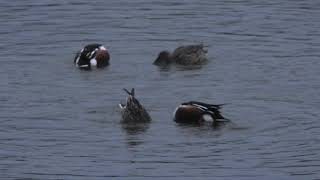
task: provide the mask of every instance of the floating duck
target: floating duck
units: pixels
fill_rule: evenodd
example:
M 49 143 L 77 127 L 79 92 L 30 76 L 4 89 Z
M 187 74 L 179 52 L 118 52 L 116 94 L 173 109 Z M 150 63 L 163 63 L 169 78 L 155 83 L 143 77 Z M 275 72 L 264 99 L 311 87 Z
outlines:
M 177 48 L 171 53 L 167 51 L 164 51 L 160 52 L 156 60 L 155 60 L 153 64 L 156 65 L 161 66 L 165 66 L 170 64 L 189 65 L 197 65 L 205 63 L 207 61 L 207 57 L 206 56 L 207 50 L 205 50 L 203 44 L 199 44 L 197 45 L 193 45 L 181 46 Z
M 91 69 L 95 67 L 97 68 L 101 68 L 105 67 L 109 65 L 110 55 L 106 48 L 103 45 L 99 44 L 89 44 L 79 51 L 77 53 L 74 59 L 74 64 L 81 69 L 87 69 L 87 70 Z
M 229 120 L 222 116 L 220 111 L 222 104 L 217 105 L 213 104 L 209 104 L 201 102 L 193 101 L 189 101 L 191 102 L 186 102 L 181 104 L 175 109 L 174 114 L 174 121 L 178 123 L 191 124 L 201 124 L 206 121 L 210 121 L 214 124 L 213 125 L 217 123 L 219 119 Z
M 146 110 L 135 97 L 135 91 L 133 87 L 130 92 L 126 89 L 123 90 L 130 96 L 127 97 L 126 104 L 121 104 L 120 102 L 119 106 L 121 110 L 122 120 L 123 121 L 121 122 L 130 123 L 150 122 L 151 118 L 150 116 Z

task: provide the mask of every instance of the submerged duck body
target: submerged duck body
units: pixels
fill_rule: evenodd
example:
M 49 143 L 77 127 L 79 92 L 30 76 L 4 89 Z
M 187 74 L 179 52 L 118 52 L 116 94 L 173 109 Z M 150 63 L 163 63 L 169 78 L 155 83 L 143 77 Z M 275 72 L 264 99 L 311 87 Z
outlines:
M 171 53 L 167 51 L 164 51 L 160 52 L 157 58 L 153 63 L 154 65 L 163 66 L 171 64 L 188 65 L 197 65 L 205 63 L 207 61 L 207 57 L 206 56 L 207 50 L 204 49 L 204 45 L 203 44 L 199 44 L 197 45 L 193 45 L 181 46 L 177 48 Z
M 79 51 L 77 53 L 74 59 L 74 64 L 81 69 L 87 69 L 87 70 L 91 69 L 95 67 L 97 68 L 101 68 L 105 67 L 109 65 L 110 55 L 108 51 L 103 45 L 99 44 L 89 44 Z
M 127 123 L 134 123 L 149 122 L 151 121 L 151 117 L 150 116 L 146 110 L 135 97 L 135 91 L 133 87 L 132 90 L 130 92 L 126 89 L 123 90 L 130 96 L 127 97 L 126 104 L 119 104 L 120 110 L 121 108 L 122 122 Z
M 201 102 L 193 101 L 189 101 L 191 102 L 186 102 L 179 105 L 174 112 L 174 121 L 178 123 L 191 124 L 201 124 L 206 121 L 212 121 L 213 124 L 217 123 L 219 119 L 223 119 L 227 120 L 226 118 L 222 116 L 220 110 L 222 105 L 209 104 Z

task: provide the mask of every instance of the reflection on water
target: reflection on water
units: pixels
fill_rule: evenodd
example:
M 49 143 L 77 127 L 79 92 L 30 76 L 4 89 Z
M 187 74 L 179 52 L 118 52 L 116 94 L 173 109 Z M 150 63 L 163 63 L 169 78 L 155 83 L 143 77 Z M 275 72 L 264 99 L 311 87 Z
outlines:
M 121 123 L 122 130 L 126 133 L 126 143 L 127 143 L 129 147 L 133 147 L 138 145 L 142 145 L 144 140 L 143 138 L 143 134 L 149 129 L 150 123 Z
M 148 129 L 150 125 L 150 123 L 121 123 L 121 126 L 124 131 L 129 135 L 135 135 L 145 133 Z

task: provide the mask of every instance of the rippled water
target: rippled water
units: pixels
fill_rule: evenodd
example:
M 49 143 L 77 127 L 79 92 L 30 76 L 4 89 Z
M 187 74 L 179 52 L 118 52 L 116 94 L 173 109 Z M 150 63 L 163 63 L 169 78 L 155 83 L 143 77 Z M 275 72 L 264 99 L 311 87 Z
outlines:
M 266 1 L 241 0 L 225 1 L 196 0 L 174 1 L 146 0 L 129 1 L 125 0 L 89 1 L 10 0 L 0 3 L 0 52 L 1 56 L 0 81 L 0 175 L 1 179 L 166 179 L 320 179 L 320 173 L 320 70 L 320 4 L 317 0 L 297 1 L 292 0 Z M 223 109 L 223 113 L 233 122 L 217 129 L 206 126 L 201 127 L 179 126 L 172 121 L 172 112 L 180 102 L 195 100 L 216 103 L 227 103 Z M 208 45 L 210 62 L 205 66 L 192 69 L 176 68 L 161 70 L 151 64 L 161 50 L 171 50 L 180 45 L 200 42 Z M 127 96 L 121 89 L 135 87 L 137 96 L 151 114 L 153 121 L 147 126 L 136 129 L 129 128 L 120 124 L 120 116 L 117 104 Z M 74 53 L 84 45 L 95 42 L 104 44 L 111 53 L 111 66 L 105 69 L 93 71 L 80 71 L 72 65 Z

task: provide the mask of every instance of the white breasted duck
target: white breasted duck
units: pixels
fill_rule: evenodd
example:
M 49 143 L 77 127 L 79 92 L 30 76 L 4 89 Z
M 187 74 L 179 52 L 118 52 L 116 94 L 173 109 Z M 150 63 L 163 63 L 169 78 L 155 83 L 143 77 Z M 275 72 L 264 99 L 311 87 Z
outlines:
M 159 66 L 166 66 L 170 64 L 189 65 L 199 65 L 204 63 L 208 60 L 206 56 L 207 50 L 204 49 L 204 45 L 202 44 L 196 44 L 198 45 L 193 45 L 181 46 L 177 48 L 171 53 L 167 51 L 164 51 L 160 52 L 157 58 L 154 62 L 153 64 Z
M 151 117 L 150 116 L 146 110 L 135 97 L 135 91 L 133 87 L 130 92 L 126 89 L 123 90 L 129 95 L 126 100 L 126 104 L 119 104 L 120 109 L 121 107 L 122 122 L 127 123 L 134 123 L 149 122 L 151 121 Z
M 174 121 L 178 123 L 189 124 L 201 124 L 206 121 L 211 121 L 213 125 L 215 125 L 219 122 L 218 119 L 222 119 L 226 120 L 222 122 L 230 121 L 229 120 L 222 116 L 220 111 L 222 104 L 217 105 L 213 104 L 209 104 L 201 102 L 193 101 L 189 101 L 191 102 L 187 102 L 183 103 L 176 108 L 174 112 Z
M 77 53 L 74 59 L 74 64 L 81 69 L 85 69 L 88 70 L 94 67 L 98 68 L 102 68 L 107 66 L 109 65 L 110 55 L 108 51 L 103 45 L 99 44 L 89 44 L 79 51 Z

